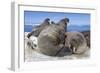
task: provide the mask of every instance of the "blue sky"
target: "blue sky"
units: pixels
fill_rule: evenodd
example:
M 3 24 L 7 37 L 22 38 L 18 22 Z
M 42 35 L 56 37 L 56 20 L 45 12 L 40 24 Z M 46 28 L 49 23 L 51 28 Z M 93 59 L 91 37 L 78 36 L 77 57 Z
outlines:
M 24 11 L 24 18 L 25 22 L 24 20 L 25 25 L 29 25 L 30 24 L 35 25 L 33 24 L 38 24 L 42 23 L 45 18 L 50 18 L 51 21 L 57 22 L 62 19 L 67 17 L 67 19 L 68 17 L 70 21 L 69 25 L 90 25 L 90 14 L 80 13 L 68 13 L 54 12 L 47 12 L 33 11 Z

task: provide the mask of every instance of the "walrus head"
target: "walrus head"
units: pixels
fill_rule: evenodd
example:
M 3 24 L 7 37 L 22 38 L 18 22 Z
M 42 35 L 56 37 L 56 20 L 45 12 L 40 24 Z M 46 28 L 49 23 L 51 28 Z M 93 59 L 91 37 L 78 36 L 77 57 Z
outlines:
M 77 31 L 73 32 L 69 32 L 65 33 L 67 34 L 67 36 L 65 40 L 65 45 L 66 47 L 71 49 L 73 54 L 80 54 L 84 53 L 87 49 L 87 45 L 86 40 L 83 34 L 79 32 L 75 32 Z

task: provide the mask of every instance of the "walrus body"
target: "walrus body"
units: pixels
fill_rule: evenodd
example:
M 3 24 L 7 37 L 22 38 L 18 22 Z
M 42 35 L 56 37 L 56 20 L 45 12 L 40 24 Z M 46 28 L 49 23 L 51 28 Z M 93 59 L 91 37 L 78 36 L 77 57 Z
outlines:
M 60 34 L 61 33 L 60 30 L 63 30 L 56 25 L 52 25 L 52 23 L 50 26 L 41 32 L 38 38 L 38 45 L 39 51 L 43 53 L 44 54 L 51 56 L 55 56 L 58 50 L 60 50 L 63 46 L 63 44 L 59 44 L 62 42 L 60 42 L 62 37 L 62 41 L 64 41 L 64 35 L 65 37 L 64 33 Z M 58 35 L 63 35 L 61 37 Z M 51 29 L 52 29 L 52 30 L 51 31 Z
M 67 32 L 66 34 L 67 36 L 65 40 L 65 47 L 72 49 L 72 52 L 75 54 L 80 54 L 84 53 L 87 49 L 87 45 L 86 40 L 83 34 L 79 32 Z
M 64 20 L 63 18 L 60 22 L 59 20 L 59 23 L 56 23 L 59 25 L 54 24 L 50 24 L 48 27 L 41 31 L 40 35 L 39 33 L 38 42 L 38 49 L 39 47 L 38 51 L 46 55 L 53 56 L 63 56 L 67 54 L 68 53 L 64 54 L 66 53 L 62 54 L 64 53 L 59 53 L 61 49 L 65 48 L 64 47 L 65 35 L 65 29 L 67 28 L 65 28 L 67 25 L 68 20 L 67 22 L 68 19 L 66 17 Z

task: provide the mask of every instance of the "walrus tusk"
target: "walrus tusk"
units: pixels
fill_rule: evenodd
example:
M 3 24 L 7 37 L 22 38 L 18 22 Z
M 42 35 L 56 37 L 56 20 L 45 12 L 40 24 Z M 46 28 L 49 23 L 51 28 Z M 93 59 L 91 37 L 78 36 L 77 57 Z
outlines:
M 77 50 L 75 49 L 77 48 L 73 47 L 73 53 Z

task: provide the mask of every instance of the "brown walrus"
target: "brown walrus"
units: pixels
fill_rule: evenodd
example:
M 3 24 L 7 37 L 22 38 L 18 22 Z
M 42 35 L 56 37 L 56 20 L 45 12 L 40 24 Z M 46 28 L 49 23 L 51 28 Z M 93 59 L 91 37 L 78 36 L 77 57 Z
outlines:
M 26 36 L 29 38 L 31 38 L 29 37 L 33 35 L 37 37 L 38 37 L 38 36 L 42 30 L 46 28 L 50 23 L 49 24 L 50 19 L 48 18 L 46 18 L 40 25 L 34 28 L 33 28 L 32 32 L 31 32 Z
M 67 38 L 66 36 L 65 42 L 65 46 L 66 48 L 70 48 L 72 51 L 72 53 L 77 54 L 81 54 L 88 50 L 86 40 L 83 34 L 79 32 L 74 31 L 72 32 L 66 32 Z
M 67 18 L 65 18 L 61 20 L 56 24 L 58 25 L 54 24 L 51 24 L 46 28 L 42 30 L 38 37 L 38 51 L 46 55 L 53 56 L 63 56 L 67 54 L 68 54 L 68 52 L 64 52 L 63 47 L 64 48 L 65 35 L 67 23 L 69 22 L 69 19 Z M 65 53 L 61 53 L 60 54 L 61 50 L 63 50 L 63 51 L 61 51 Z

